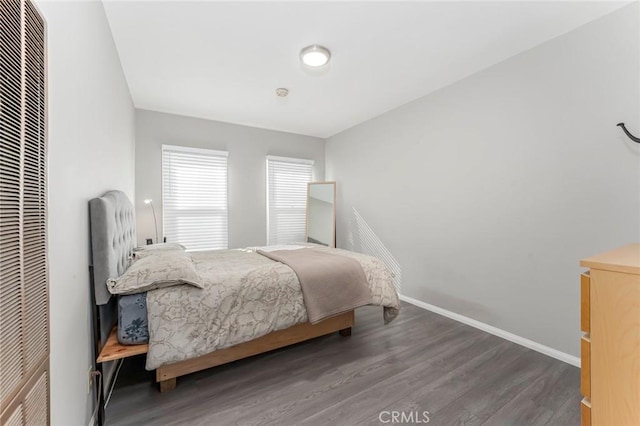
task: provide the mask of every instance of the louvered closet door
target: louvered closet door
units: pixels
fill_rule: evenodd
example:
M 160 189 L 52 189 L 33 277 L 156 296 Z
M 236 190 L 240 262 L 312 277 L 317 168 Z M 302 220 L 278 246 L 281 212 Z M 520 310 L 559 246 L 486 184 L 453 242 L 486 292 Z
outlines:
M 0 0 L 0 67 L 2 69 L 0 87 L 0 423 L 11 425 L 45 425 L 49 423 L 49 375 L 48 280 L 46 250 L 46 157 L 45 34 L 44 21 L 31 3 L 23 0 Z

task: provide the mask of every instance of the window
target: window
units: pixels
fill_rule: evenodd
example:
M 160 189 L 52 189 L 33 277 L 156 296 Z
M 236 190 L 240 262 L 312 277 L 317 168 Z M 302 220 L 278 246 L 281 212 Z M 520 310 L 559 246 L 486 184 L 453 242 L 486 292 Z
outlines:
M 227 154 L 228 152 L 163 145 L 162 152 L 163 192 L 163 230 L 168 242 L 178 242 L 191 251 L 200 250 L 223 249 L 228 247 Z
M 312 169 L 314 162 L 310 160 L 267 156 L 267 245 L 273 245 L 304 241 L 305 235 L 306 215 L 307 183 L 312 180 Z

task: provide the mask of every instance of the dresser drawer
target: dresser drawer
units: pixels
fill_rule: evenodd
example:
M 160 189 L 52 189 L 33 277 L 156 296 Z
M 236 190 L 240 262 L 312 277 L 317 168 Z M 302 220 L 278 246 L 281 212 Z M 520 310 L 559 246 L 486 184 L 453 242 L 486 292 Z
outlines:
M 587 333 L 591 332 L 590 331 L 590 276 L 589 272 L 581 273 L 580 283 L 581 281 L 581 330 Z
M 586 335 L 581 338 L 581 394 L 589 399 L 591 396 L 591 343 L 589 335 Z
M 591 404 L 589 399 L 584 397 L 581 403 L 581 426 L 591 426 Z

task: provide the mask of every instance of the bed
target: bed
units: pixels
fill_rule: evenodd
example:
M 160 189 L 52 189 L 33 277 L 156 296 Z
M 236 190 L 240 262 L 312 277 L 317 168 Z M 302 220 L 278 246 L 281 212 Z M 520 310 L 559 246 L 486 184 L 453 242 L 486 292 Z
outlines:
M 297 274 L 288 266 L 269 258 L 269 254 L 252 249 L 197 252 L 188 254 L 206 283 L 201 289 L 186 284 L 115 298 L 104 284 L 111 278 L 122 276 L 129 267 L 136 240 L 134 208 L 123 192 L 109 191 L 101 197 L 90 200 L 92 264 L 92 292 L 94 304 L 94 332 L 97 360 L 100 364 L 139 354 L 147 354 L 147 369 L 156 371 L 156 379 L 162 392 L 174 389 L 177 377 L 335 332 L 348 336 L 354 323 L 354 311 L 348 310 L 310 323 Z M 361 264 L 371 293 L 371 303 L 383 306 L 384 322 L 391 321 L 398 313 L 399 301 L 389 272 L 379 260 L 360 254 L 322 247 L 313 250 L 316 255 L 339 253 Z M 123 323 L 118 329 L 118 316 Z

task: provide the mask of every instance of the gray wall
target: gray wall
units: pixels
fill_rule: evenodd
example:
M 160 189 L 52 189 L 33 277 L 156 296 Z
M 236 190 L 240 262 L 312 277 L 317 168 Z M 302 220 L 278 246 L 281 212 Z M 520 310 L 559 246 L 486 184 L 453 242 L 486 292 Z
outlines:
M 162 183 L 161 178 L 161 145 L 167 144 L 228 151 L 229 247 L 234 248 L 266 244 L 266 156 L 271 155 L 302 158 L 315 160 L 313 180 L 324 180 L 324 140 L 317 138 L 189 117 L 136 109 L 136 201 L 138 242 L 143 245 L 144 239 L 154 236 L 153 220 L 150 208 L 142 202 L 148 198 L 154 199 L 161 236 L 162 219 L 161 204 Z
M 640 146 L 628 140 L 614 124 L 623 121 L 640 135 L 640 78 L 638 2 L 468 78 L 330 138 L 327 143 L 327 178 L 338 182 L 338 247 L 349 247 L 354 207 L 401 264 L 403 294 L 478 320 L 573 355 L 579 355 L 579 259 L 630 242 L 640 240 Z
M 36 2 L 47 22 L 48 32 L 48 111 L 49 140 L 48 188 L 49 194 L 48 237 L 50 284 L 51 380 L 51 425 L 87 425 L 95 404 L 95 394 L 88 394 L 88 371 L 93 363 L 89 283 L 89 229 L 88 200 L 112 189 L 124 190 L 133 200 L 134 191 L 134 109 L 101 2 Z

